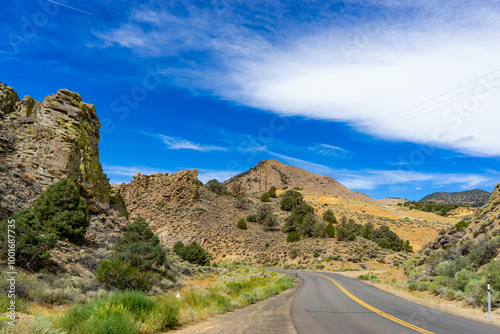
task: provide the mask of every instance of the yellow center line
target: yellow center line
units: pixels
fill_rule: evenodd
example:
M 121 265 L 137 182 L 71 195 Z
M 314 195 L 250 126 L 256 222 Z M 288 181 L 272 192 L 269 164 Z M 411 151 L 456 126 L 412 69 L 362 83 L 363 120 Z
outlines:
M 349 297 L 361 305 L 378 314 L 386 318 L 402 325 L 409 328 L 424 334 L 434 334 L 434 333 L 421 328 L 406 322 L 402 320 L 388 314 L 378 309 L 363 301 L 348 291 L 342 286 L 334 280 L 326 276 L 319 274 L 313 274 L 319 276 L 326 278 L 331 281 Z

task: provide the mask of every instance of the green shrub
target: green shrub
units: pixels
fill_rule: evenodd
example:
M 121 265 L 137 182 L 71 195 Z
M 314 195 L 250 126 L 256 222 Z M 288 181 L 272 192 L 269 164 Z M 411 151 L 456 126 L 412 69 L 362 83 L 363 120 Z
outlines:
M 459 222 L 455 225 L 455 227 L 457 230 L 458 231 L 462 231 L 470 225 L 465 221 L 463 220 Z
M 472 305 L 479 305 L 483 297 L 486 293 L 487 279 L 483 277 L 480 279 L 473 279 L 468 282 L 464 290 L 464 294 L 468 303 Z
M 491 289 L 493 290 L 500 291 L 500 261 L 491 261 L 490 263 L 482 267 L 481 276 L 486 278 L 491 284 Z
M 261 205 L 260 205 L 255 216 L 256 222 L 260 224 L 262 224 L 264 220 L 267 216 L 273 215 L 273 210 L 270 204 L 263 204 Z
M 122 260 L 118 258 L 110 258 L 112 259 L 102 261 L 96 271 L 96 279 L 100 282 L 104 283 L 122 290 L 130 289 L 132 290 L 147 291 L 151 289 L 151 285 L 147 278 L 147 274 L 140 271 L 137 267 L 127 264 Z
M 219 195 L 231 195 L 229 191 L 228 192 L 227 187 L 224 183 L 220 183 L 217 179 L 212 179 L 207 182 L 206 187 L 211 191 Z
M 181 255 L 184 250 L 185 246 L 183 242 L 182 241 L 178 241 L 173 247 L 173 252 L 179 256 L 180 258 L 181 256 Z
M 291 211 L 296 204 L 296 200 L 294 198 L 290 197 L 282 197 L 280 204 L 280 206 L 281 210 L 286 211 Z
M 275 198 L 276 196 L 276 188 L 275 186 L 271 186 L 268 192 L 270 196 L 271 197 Z
M 397 234 L 390 230 L 388 226 L 383 225 L 378 228 L 373 230 L 370 235 L 370 239 L 378 244 L 381 248 L 390 249 L 397 251 L 401 251 L 401 239 L 397 235 Z
M 58 327 L 70 333 L 86 334 L 95 333 L 138 333 L 139 329 L 137 324 L 141 323 L 141 333 L 151 333 L 160 331 L 164 331 L 171 328 L 179 323 L 179 313 L 180 303 L 173 295 L 163 295 L 152 298 L 136 292 L 126 292 L 101 299 L 97 299 L 87 304 L 75 306 L 65 313 L 57 322 Z
M 192 243 L 184 247 L 182 251 L 178 255 L 184 260 L 194 264 L 205 265 L 209 265 L 209 260 L 205 251 L 196 241 L 193 241 Z
M 454 273 L 453 274 L 452 263 L 449 261 L 444 261 L 440 263 L 435 267 L 434 272 L 436 276 L 440 276 L 453 277 Z
M 85 327 L 87 333 L 98 334 L 133 334 L 138 333 L 138 326 L 136 325 L 128 314 L 114 314 L 112 315 L 107 315 L 99 317 L 92 317 L 86 322 Z
M 312 213 L 308 213 L 304 218 L 302 224 L 299 225 L 298 230 L 298 232 L 302 235 L 300 236 L 308 237 L 312 237 L 314 229 L 317 223 L 317 221 L 314 214 Z
M 312 235 L 312 237 L 317 238 L 325 238 L 326 236 L 326 231 L 327 225 L 326 223 L 321 221 L 317 221 L 313 228 Z
M 286 240 L 288 242 L 295 242 L 300 240 L 300 235 L 298 231 L 293 231 L 289 233 Z
M 55 233 L 49 232 L 39 221 L 32 210 L 28 208 L 16 213 L 9 219 L 1 223 L 0 232 L 0 238 L 1 244 L 6 246 L 0 247 L 0 256 L 7 260 L 9 257 L 8 239 L 8 235 L 7 231 L 10 225 L 15 225 L 14 232 L 15 230 L 15 261 L 18 266 L 32 270 L 37 270 L 43 267 L 45 263 L 51 256 L 50 251 L 55 245 L 58 239 Z M 10 224 L 9 222 L 13 223 L 14 220 L 16 224 Z
M 264 298 L 266 298 L 270 296 L 279 294 L 280 293 L 280 289 L 277 286 L 273 285 L 269 285 L 269 286 L 265 288 L 264 294 Z
M 478 279 L 479 278 L 479 274 L 472 270 L 471 269 L 463 268 L 463 269 L 457 272 L 454 277 L 452 281 L 452 285 L 453 289 L 458 290 L 464 291 L 466 286 L 468 282 L 474 279 Z
M 256 216 L 256 222 L 262 224 L 264 230 L 269 230 L 277 228 L 279 225 L 277 218 L 273 213 L 273 212 L 272 208 L 270 204 L 264 204 L 259 207 Z
M 237 227 L 241 229 L 247 229 L 247 224 L 244 218 L 241 218 L 237 223 Z
M 285 211 L 291 211 L 295 206 L 300 205 L 303 203 L 303 195 L 298 192 L 293 190 L 289 190 L 284 193 L 280 203 L 281 209 Z
M 337 240 L 342 241 L 349 240 L 353 237 L 355 238 L 353 234 L 349 230 L 342 226 L 338 226 L 336 230 L 336 236 Z
M 256 222 L 256 218 L 255 215 L 248 215 L 246 219 L 247 222 Z
M 225 284 L 228 289 L 230 294 L 235 295 L 239 294 L 242 289 L 242 285 L 240 283 L 236 282 L 230 282 Z
M 331 238 L 335 237 L 335 229 L 332 223 L 333 222 L 329 222 L 327 226 L 326 225 L 326 229 L 325 231 L 327 236 Z
M 470 262 L 477 268 L 482 266 L 488 263 L 498 255 L 498 249 L 500 246 L 500 238 L 498 237 L 491 240 L 486 240 L 476 243 L 471 249 L 467 256 Z
M 332 210 L 330 208 L 323 213 L 323 219 L 327 222 L 331 223 L 335 223 L 336 225 L 337 221 L 336 218 Z
M 6 170 L 7 169 L 3 166 L 0 166 L 0 172 L 5 172 Z
M 121 293 L 112 295 L 106 300 L 112 305 L 122 305 L 128 311 L 129 311 L 137 317 L 142 320 L 144 315 L 152 310 L 155 306 L 155 302 L 153 298 L 147 296 L 142 293 L 137 292 L 133 291 L 128 291 Z
M 282 232 L 287 233 L 292 232 L 297 230 L 299 224 L 297 219 L 298 217 L 292 214 L 286 218 L 285 217 L 284 223 L 282 228 Z
M 179 315 L 180 303 L 174 296 L 170 295 L 165 295 L 161 296 L 158 296 L 154 298 L 155 303 L 153 311 L 148 316 L 145 322 L 151 330 L 152 332 L 163 331 L 170 329 L 179 324 Z
M 83 241 L 85 233 L 90 221 L 87 210 L 87 206 L 85 200 L 81 197 L 77 188 L 72 182 L 67 179 L 62 179 L 48 187 L 46 191 L 39 196 L 33 207 L 33 211 L 40 222 L 45 226 L 54 230 L 59 236 L 67 238 L 70 242 L 79 243 Z
M 359 275 L 358 278 L 359 279 L 368 281 L 369 279 L 369 274 L 365 274 L 363 275 Z M 375 274 L 371 274 L 371 277 L 372 281 L 378 278 Z
M 138 217 L 134 223 L 128 225 L 126 230 L 121 237 L 118 238 L 115 244 L 113 257 L 119 258 L 125 263 L 138 268 L 142 271 L 148 271 L 153 269 L 153 267 L 159 267 L 163 265 L 167 253 L 161 244 L 159 237 L 153 232 L 146 221 L 142 217 Z
M 270 202 L 270 197 L 269 193 L 266 192 L 262 194 L 260 198 L 261 201 L 264 202 Z

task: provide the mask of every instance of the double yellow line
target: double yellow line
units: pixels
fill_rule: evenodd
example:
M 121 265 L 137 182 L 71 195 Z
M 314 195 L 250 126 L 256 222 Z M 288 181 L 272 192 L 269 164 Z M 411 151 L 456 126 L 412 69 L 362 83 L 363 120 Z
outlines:
M 434 334 L 434 333 L 421 328 L 406 322 L 402 320 L 392 316 L 368 304 L 357 297 L 348 291 L 342 286 L 334 280 L 326 276 L 319 274 L 313 274 L 315 275 L 323 277 L 331 281 L 349 297 L 361 305 L 378 314 L 386 318 L 418 332 L 426 334 Z

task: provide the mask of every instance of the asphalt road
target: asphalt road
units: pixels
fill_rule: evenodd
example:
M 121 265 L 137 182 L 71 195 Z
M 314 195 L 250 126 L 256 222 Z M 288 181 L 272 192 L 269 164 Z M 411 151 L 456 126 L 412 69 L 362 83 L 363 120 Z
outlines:
M 297 271 L 298 276 L 303 278 L 303 286 L 294 299 L 291 306 L 290 313 L 295 328 L 299 334 L 313 334 L 332 333 L 361 334 L 376 333 L 391 334 L 413 333 L 438 334 L 444 333 L 461 334 L 500 334 L 500 328 L 476 322 L 445 313 L 417 304 L 410 302 L 355 279 L 332 273 Z

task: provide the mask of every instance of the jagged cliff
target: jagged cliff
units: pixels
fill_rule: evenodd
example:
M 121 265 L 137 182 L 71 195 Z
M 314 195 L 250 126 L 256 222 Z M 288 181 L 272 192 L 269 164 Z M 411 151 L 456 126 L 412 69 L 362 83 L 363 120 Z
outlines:
M 61 89 L 54 95 L 45 97 L 43 101 L 39 102 L 28 96 L 20 100 L 16 92 L 9 86 L 0 83 L 0 166 L 20 168 L 25 179 L 45 187 L 66 176 L 83 188 L 96 204 L 93 208 L 99 212 L 99 205 L 105 210 L 109 204 L 120 206 L 122 201 L 119 193 L 112 193 L 108 178 L 103 172 L 99 159 L 98 145 L 100 137 L 99 131 L 100 125 L 94 105 L 83 102 L 80 95 L 65 89 Z

